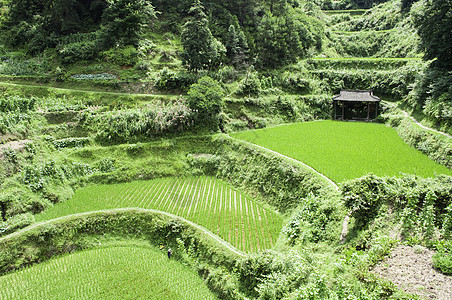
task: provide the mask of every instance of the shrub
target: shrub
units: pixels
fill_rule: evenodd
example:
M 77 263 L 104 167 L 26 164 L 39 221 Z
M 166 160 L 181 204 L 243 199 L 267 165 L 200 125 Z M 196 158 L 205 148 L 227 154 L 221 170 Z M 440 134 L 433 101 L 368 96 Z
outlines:
M 445 241 L 443 242 L 438 244 L 437 247 L 438 251 L 437 253 L 433 255 L 432 260 L 433 258 L 433 264 L 434 268 L 438 269 L 438 270 L 447 275 L 452 275 L 452 241 Z
M 191 86 L 187 96 L 187 101 L 190 108 L 197 113 L 196 119 L 199 125 L 201 124 L 212 127 L 213 129 L 217 129 L 219 124 L 219 114 L 223 108 L 224 102 L 223 98 L 224 96 L 224 91 L 218 82 L 207 76 L 200 78 L 197 83 Z
M 196 82 L 197 78 L 197 74 L 191 73 L 181 72 L 177 73 L 173 71 L 166 67 L 164 67 L 157 75 L 155 81 L 155 85 L 158 89 L 163 90 L 171 91 L 178 90 L 184 91 L 188 89 L 190 85 Z
M 238 95 L 245 96 L 258 96 L 262 89 L 260 79 L 259 81 L 258 73 L 256 72 L 248 72 L 246 76 L 239 84 L 235 93 Z
M 114 64 L 121 66 L 134 66 L 138 61 L 138 53 L 137 49 L 133 46 L 129 45 L 124 47 L 118 48 L 113 48 L 109 50 L 102 52 L 101 56 L 102 54 L 103 59 Z
M 24 214 L 20 214 L 13 217 L 4 222 L 0 222 L 0 236 L 2 235 L 6 235 L 13 232 L 17 230 L 25 227 L 35 222 L 34 216 L 30 213 L 26 213 Z
M 288 223 L 282 230 L 288 239 L 288 243 L 292 245 L 299 241 L 303 243 L 308 242 L 316 243 L 322 241 L 333 241 L 337 239 L 339 235 L 336 232 L 335 228 L 337 228 L 342 216 L 338 203 L 338 199 L 332 196 L 331 198 L 318 197 L 310 195 L 303 199 L 297 209 L 297 213 L 292 217 Z
M 155 103 L 150 105 L 144 109 L 117 110 L 100 115 L 88 115 L 84 125 L 94 128 L 97 133 L 95 139 L 102 143 L 116 143 L 133 142 L 144 137 L 151 138 L 173 133 L 178 133 L 192 126 L 193 120 L 192 116 L 193 112 L 187 105 L 185 99 L 179 98 L 173 103 L 166 104 L 162 103 Z
M 65 148 L 80 148 L 90 144 L 92 139 L 88 138 L 65 138 L 67 139 L 55 140 L 53 142 L 54 147 L 58 150 L 61 150 Z
M 71 43 L 64 45 L 58 51 L 59 56 L 60 56 L 63 63 L 68 64 L 73 63 L 79 61 L 88 61 L 94 59 L 98 54 L 98 42 L 95 40 L 91 40 L 89 41 Z

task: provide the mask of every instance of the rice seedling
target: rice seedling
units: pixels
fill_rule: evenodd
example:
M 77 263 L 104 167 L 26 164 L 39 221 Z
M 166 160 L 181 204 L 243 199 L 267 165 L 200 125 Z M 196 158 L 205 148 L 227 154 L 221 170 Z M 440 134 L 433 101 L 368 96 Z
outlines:
M 357 178 L 370 173 L 380 176 L 400 176 L 404 174 L 412 174 L 424 177 L 430 177 L 441 174 L 452 175 L 452 171 L 441 165 L 431 160 L 425 155 L 404 143 L 395 130 L 381 124 L 352 122 L 319 121 L 293 124 L 283 126 L 231 134 L 231 136 L 240 139 L 262 146 L 303 162 L 309 165 L 321 173 L 338 183 L 348 179 Z
M 265 207 L 231 187 L 219 179 L 211 177 L 190 177 L 186 178 L 167 178 L 110 185 L 95 185 L 78 190 L 72 199 L 54 206 L 42 214 L 36 216 L 38 222 L 76 213 L 106 209 L 131 207 L 160 210 L 177 215 L 205 227 L 242 251 L 253 252 L 272 247 L 278 237 L 282 224 L 282 217 L 274 211 Z
M 6 275 L 0 277 L 0 299 L 118 299 L 216 299 L 196 273 L 188 267 L 174 260 L 169 260 L 164 253 L 154 248 L 146 248 L 129 246 L 104 248 L 80 252 L 53 259 L 17 272 Z

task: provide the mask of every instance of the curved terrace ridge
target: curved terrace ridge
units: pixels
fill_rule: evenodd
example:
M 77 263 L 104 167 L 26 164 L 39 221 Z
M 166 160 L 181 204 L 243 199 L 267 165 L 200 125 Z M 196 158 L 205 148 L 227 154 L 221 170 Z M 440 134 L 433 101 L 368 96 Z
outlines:
M 337 190 L 339 190 L 339 188 L 337 184 L 325 175 L 321 173 L 312 167 L 300 161 L 275 151 L 256 144 L 246 141 L 232 137 L 229 134 L 228 137 L 236 141 L 250 145 L 251 145 L 267 152 L 269 152 L 285 159 L 296 163 L 301 165 L 306 168 L 318 175 L 324 179 L 332 186 Z
M 209 236 L 211 238 L 222 247 L 226 248 L 230 251 L 237 255 L 244 257 L 245 255 L 244 253 L 232 245 L 222 239 L 221 238 L 202 226 L 194 223 L 181 217 L 165 212 L 152 209 L 130 208 L 120 208 L 116 209 L 112 209 L 93 211 L 68 215 L 60 217 L 46 221 L 34 224 L 24 228 L 16 232 L 10 234 L 4 237 L 0 238 L 0 243 L 1 243 L 15 237 L 39 227 L 58 222 L 59 221 L 72 220 L 76 218 L 93 215 L 100 213 L 118 213 L 129 212 L 140 213 L 157 214 L 164 215 L 171 218 L 180 220 L 185 223 Z

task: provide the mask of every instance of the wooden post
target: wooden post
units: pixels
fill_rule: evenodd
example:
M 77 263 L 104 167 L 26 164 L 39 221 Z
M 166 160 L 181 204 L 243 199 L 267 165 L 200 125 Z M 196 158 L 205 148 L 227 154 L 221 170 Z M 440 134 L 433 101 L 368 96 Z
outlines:
M 367 115 L 367 121 L 370 121 L 370 102 L 368 102 L 367 107 L 368 108 Z
M 344 109 L 345 105 L 346 104 L 342 103 L 342 120 L 344 120 Z
M 333 120 L 336 120 L 336 116 L 337 112 L 336 114 L 337 108 L 337 104 L 335 100 L 333 100 Z

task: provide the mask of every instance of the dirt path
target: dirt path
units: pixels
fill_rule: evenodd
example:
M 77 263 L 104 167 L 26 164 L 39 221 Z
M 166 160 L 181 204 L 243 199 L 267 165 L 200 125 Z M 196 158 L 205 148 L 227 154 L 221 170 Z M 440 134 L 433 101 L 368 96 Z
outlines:
M 420 127 L 426 130 L 434 132 L 441 135 L 445 136 L 449 138 L 452 138 L 452 136 L 448 134 L 434 129 L 426 126 L 422 124 L 413 117 L 407 112 L 399 108 L 398 107 L 396 104 L 385 101 L 382 101 L 386 104 L 392 107 L 397 108 L 403 113 L 405 117 L 410 119 L 416 124 Z
M 220 244 L 237 255 L 244 257 L 246 255 L 241 251 L 225 241 L 202 226 L 198 225 L 179 216 L 174 215 L 169 213 L 151 209 L 131 208 L 118 208 L 120 209 L 101 210 L 69 215 L 46 221 L 34 224 L 18 231 L 10 234 L 4 237 L 0 238 L 0 243 L 4 241 L 14 237 L 38 227 L 53 223 L 59 221 L 74 218 L 86 216 L 91 214 L 102 213 L 115 213 L 126 212 L 149 213 L 154 213 L 161 214 L 167 216 L 171 218 L 179 219 L 188 224 L 203 232 Z
M 395 284 L 401 289 L 410 294 L 416 294 L 427 299 L 452 300 L 452 276 L 447 276 L 432 268 L 432 257 L 435 252 L 425 248 L 417 248 L 401 245 L 391 252 L 390 256 L 374 268 L 373 272 L 377 274 L 381 277 L 389 280 Z

